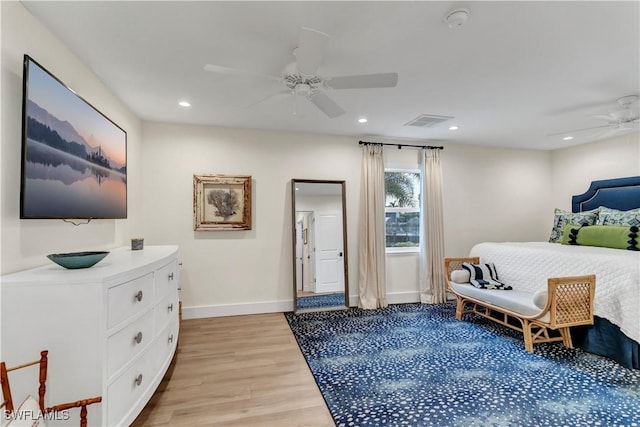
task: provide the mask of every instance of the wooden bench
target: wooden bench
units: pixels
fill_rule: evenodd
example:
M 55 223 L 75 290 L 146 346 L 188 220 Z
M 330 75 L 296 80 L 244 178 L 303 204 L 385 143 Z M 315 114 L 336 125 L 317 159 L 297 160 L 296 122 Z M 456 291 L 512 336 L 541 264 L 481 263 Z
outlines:
M 517 290 L 517 284 L 508 283 L 514 290 L 497 290 L 479 289 L 468 283 L 459 283 L 451 281 L 451 273 L 455 270 L 461 270 L 463 262 L 478 264 L 480 260 L 476 257 L 466 257 L 462 258 L 445 258 L 444 267 L 448 291 L 455 295 L 457 300 L 456 319 L 461 320 L 464 313 L 474 313 L 523 333 L 525 348 L 528 352 L 533 352 L 533 343 L 561 341 L 567 348 L 573 348 L 569 327 L 573 326 L 594 324 L 593 307 L 596 280 L 594 275 L 548 278 L 546 303 L 537 305 L 534 300 L 535 294 Z M 551 334 L 548 330 L 557 330 L 560 336 Z

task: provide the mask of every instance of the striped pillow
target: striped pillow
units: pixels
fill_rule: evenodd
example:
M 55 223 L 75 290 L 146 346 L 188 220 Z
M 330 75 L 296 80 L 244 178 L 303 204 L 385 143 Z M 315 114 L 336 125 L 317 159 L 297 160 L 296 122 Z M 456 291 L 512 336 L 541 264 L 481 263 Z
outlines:
M 483 289 L 490 289 L 511 290 L 512 287 L 506 285 L 498 279 L 497 272 L 493 263 L 489 263 L 473 264 L 464 262 L 461 267 L 468 271 L 470 275 L 469 283 L 478 288 Z

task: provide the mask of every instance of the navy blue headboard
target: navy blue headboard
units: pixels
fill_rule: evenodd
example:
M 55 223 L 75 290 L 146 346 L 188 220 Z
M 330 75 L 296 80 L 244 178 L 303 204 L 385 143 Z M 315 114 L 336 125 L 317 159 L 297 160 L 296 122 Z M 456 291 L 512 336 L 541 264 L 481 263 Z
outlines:
M 572 197 L 572 211 L 575 212 L 587 211 L 602 206 L 620 210 L 627 210 L 640 208 L 640 176 L 628 177 L 594 181 L 593 180 L 587 192 Z

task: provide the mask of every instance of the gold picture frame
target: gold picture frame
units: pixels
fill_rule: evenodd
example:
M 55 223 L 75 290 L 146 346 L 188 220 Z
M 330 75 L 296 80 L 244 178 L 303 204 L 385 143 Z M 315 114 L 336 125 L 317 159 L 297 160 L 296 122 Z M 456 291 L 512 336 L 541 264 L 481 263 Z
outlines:
M 209 175 L 193 175 L 194 199 L 194 230 L 214 231 L 219 230 L 251 230 L 252 226 L 251 209 L 251 176 Z

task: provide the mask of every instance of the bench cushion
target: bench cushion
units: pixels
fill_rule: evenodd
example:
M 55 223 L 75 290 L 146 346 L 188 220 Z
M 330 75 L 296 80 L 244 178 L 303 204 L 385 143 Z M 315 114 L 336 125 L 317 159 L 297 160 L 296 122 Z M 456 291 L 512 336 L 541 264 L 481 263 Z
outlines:
M 535 316 L 543 310 L 534 303 L 534 294 L 529 292 L 514 290 L 508 292 L 492 289 L 479 289 L 467 283 L 462 283 L 450 282 L 453 289 L 459 294 L 483 301 L 495 306 L 503 308 L 525 316 Z M 549 321 L 549 315 L 547 312 L 540 320 L 544 322 Z

